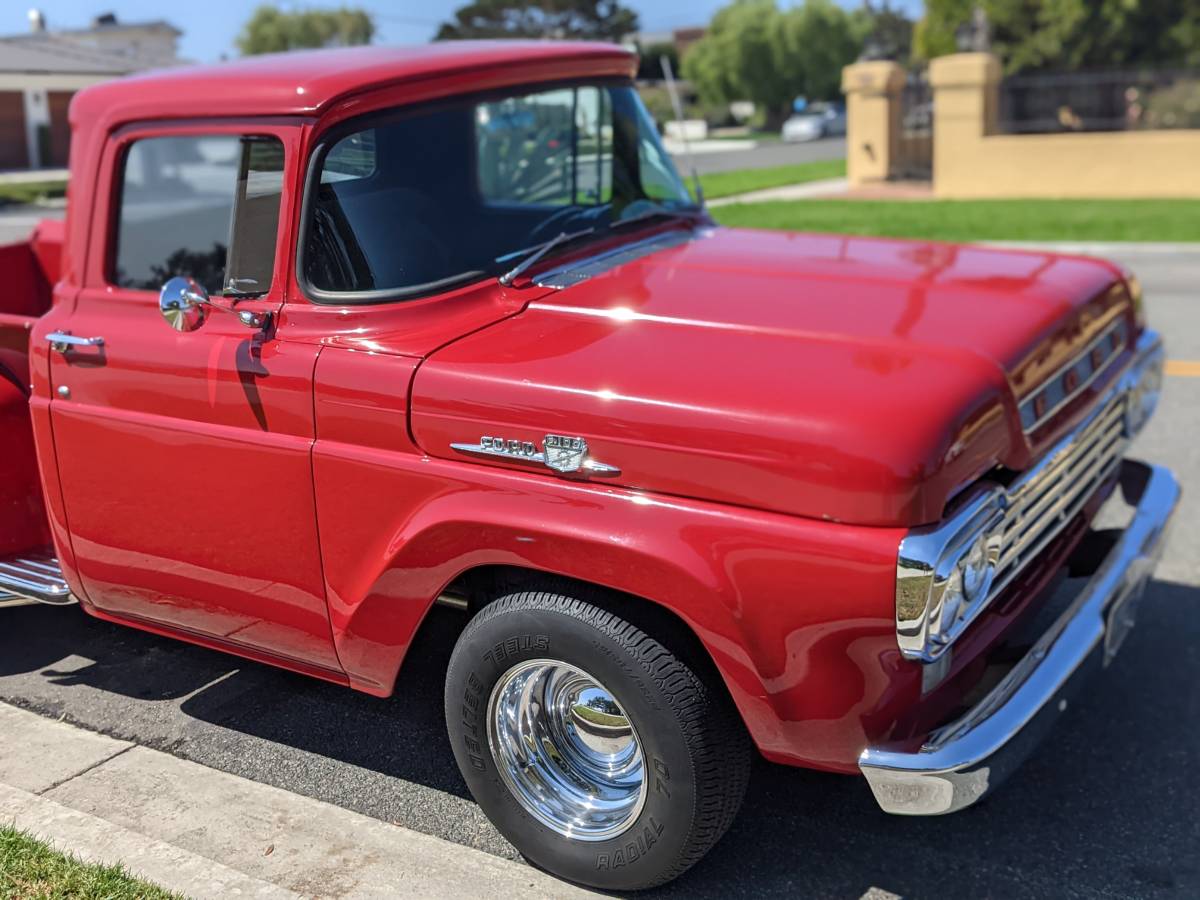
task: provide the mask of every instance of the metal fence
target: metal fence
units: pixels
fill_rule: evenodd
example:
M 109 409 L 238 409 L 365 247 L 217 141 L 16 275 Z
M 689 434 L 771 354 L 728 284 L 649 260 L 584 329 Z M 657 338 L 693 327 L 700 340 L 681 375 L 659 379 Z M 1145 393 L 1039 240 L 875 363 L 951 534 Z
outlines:
M 1006 133 L 1104 132 L 1108 131 L 1200 128 L 1200 70 L 1114 70 L 1093 72 L 1047 73 L 1015 76 L 1005 79 L 1000 88 L 998 118 L 999 131 Z
M 901 93 L 900 104 L 900 129 L 897 164 L 893 170 L 895 176 L 903 179 L 928 180 L 932 177 L 933 95 L 926 70 L 914 70 L 909 73 Z

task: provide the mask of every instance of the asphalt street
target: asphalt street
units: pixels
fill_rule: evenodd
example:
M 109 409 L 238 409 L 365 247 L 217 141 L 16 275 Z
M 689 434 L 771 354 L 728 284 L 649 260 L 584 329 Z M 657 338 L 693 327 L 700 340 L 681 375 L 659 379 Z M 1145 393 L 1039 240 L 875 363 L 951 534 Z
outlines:
M 846 143 L 844 138 L 824 138 L 813 142 L 787 143 L 771 141 L 761 142 L 754 148 L 729 152 L 716 151 L 692 154 L 696 171 L 701 174 L 734 170 L 780 166 L 830 159 L 844 159 L 846 154 Z M 682 154 L 675 154 L 675 161 L 681 173 L 686 174 L 690 172 L 686 159 Z
M 1184 481 L 1185 498 L 1167 555 L 1145 598 L 1136 627 L 1114 664 L 1098 676 L 1035 755 L 995 797 L 979 807 L 946 818 L 908 819 L 882 815 L 861 780 L 758 764 L 741 817 L 720 845 L 689 874 L 654 897 L 809 896 L 858 898 L 873 887 L 905 896 L 1094 897 L 1200 897 L 1200 691 L 1200 560 L 1195 540 L 1200 525 L 1200 377 L 1168 377 L 1161 410 L 1133 454 L 1171 465 Z M 442 675 L 462 614 L 439 608 L 420 634 L 392 699 L 373 699 L 338 687 L 89 618 L 73 608 L 28 607 L 0 610 L 0 700 L 505 857 L 516 855 L 472 803 L 450 754 L 442 714 Z M 1200 362 L 1200 255 L 1196 252 L 1121 252 L 1121 259 L 1142 277 L 1152 322 L 1166 334 L 1171 359 Z

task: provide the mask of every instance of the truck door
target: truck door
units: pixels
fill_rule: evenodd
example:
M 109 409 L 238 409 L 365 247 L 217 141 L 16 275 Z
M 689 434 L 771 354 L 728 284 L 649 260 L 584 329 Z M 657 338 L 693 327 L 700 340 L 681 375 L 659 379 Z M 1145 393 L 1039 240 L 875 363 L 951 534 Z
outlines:
M 312 380 L 318 346 L 280 342 L 263 318 L 278 315 L 283 299 L 297 162 L 298 126 L 205 125 L 120 132 L 105 151 L 81 290 L 73 312 L 57 321 L 51 340 L 52 422 L 66 514 L 86 601 L 108 615 L 151 623 L 326 669 L 338 669 L 331 638 L 319 558 L 310 456 L 313 441 Z M 160 287 L 174 276 L 191 277 L 211 295 L 207 318 L 196 330 L 173 330 L 159 310 Z

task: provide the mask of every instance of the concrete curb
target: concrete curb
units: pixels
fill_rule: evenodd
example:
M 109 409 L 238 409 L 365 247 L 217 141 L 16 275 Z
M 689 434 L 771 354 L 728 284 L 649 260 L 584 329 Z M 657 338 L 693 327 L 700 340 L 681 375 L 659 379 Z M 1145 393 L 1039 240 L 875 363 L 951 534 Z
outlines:
M 527 866 L 314 800 L 0 704 L 0 821 L 10 822 L 60 849 L 92 862 L 121 863 L 136 875 L 190 897 L 463 898 L 568 898 L 597 896 Z
M 664 138 L 663 144 L 668 153 L 682 160 L 686 158 L 688 152 L 699 156 L 711 153 L 729 153 L 742 152 L 754 149 L 759 145 L 755 139 L 717 139 L 709 138 L 698 141 L 691 141 L 686 144 L 682 141 Z M 686 168 L 686 165 L 680 167 Z
M 838 195 L 843 194 L 848 190 L 848 181 L 844 178 L 834 178 L 799 183 L 754 191 L 713 199 L 706 204 L 711 207 L 715 207 L 746 203 L 795 200 Z

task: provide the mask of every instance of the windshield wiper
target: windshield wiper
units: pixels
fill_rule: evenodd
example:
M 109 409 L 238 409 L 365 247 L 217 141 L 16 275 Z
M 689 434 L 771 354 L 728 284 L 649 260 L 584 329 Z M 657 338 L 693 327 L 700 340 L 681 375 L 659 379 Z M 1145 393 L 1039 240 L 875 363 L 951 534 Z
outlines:
M 702 215 L 703 211 L 702 207 L 696 207 L 681 209 L 658 206 L 627 218 L 620 218 L 610 223 L 608 227 L 613 229 L 659 217 L 666 217 L 681 218 L 689 220 L 698 220 Z
M 525 248 L 506 255 L 507 259 L 527 253 L 532 253 L 511 269 L 502 274 L 498 280 L 501 285 L 508 286 L 518 277 L 553 249 L 566 243 L 594 232 L 594 228 L 589 227 L 575 232 L 561 232 L 555 237 L 541 244 Z

